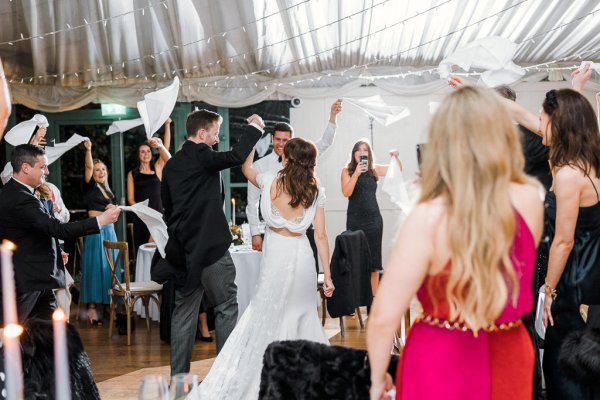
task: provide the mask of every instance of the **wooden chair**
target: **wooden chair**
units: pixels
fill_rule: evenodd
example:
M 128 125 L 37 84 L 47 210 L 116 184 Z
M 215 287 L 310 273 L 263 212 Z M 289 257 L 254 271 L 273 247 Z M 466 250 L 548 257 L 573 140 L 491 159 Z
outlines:
M 128 244 L 125 242 L 119 242 L 103 241 L 104 250 L 111 270 L 110 311 L 109 338 L 112 338 L 112 330 L 116 313 L 117 304 L 122 298 L 126 312 L 127 328 L 127 344 L 131 345 L 131 318 L 134 306 L 137 300 L 141 299 L 145 309 L 147 330 L 150 331 L 150 320 L 149 305 L 150 299 L 154 300 L 160 309 L 162 285 L 152 281 L 146 282 L 131 282 L 128 253 Z M 122 274 L 124 277 L 124 283 L 119 278 Z M 114 251 L 118 251 L 115 258 Z
M 127 226 L 127 230 L 128 230 L 131 242 L 131 246 L 132 250 L 130 256 L 131 264 L 135 265 L 136 261 L 137 254 L 136 253 L 136 244 L 134 232 L 134 224 L 132 223 L 128 223 Z
M 317 289 L 321 297 L 322 315 L 322 326 L 326 325 L 325 324 L 327 309 L 327 304 L 326 297 L 323 290 L 324 277 L 324 273 L 319 273 L 317 281 Z M 364 328 L 364 324 L 361 313 L 359 308 L 357 307 L 355 311 L 359 321 L 361 329 Z M 345 330 L 343 317 L 339 317 L 340 323 L 340 333 L 343 338 L 345 335 Z
M 76 320 L 79 320 L 80 315 L 81 297 L 81 284 L 82 276 L 76 276 L 82 272 L 82 265 L 83 243 L 83 237 L 78 237 L 75 241 L 74 251 L 72 257 L 72 275 L 74 282 L 71 287 L 77 290 L 79 295 L 78 299 Z

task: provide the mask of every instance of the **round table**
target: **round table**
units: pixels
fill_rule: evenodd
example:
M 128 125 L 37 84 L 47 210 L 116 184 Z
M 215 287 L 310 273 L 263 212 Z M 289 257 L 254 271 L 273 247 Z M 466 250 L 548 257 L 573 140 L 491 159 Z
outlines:
M 238 319 L 242 315 L 256 292 L 262 257 L 262 252 L 253 251 L 249 245 L 242 245 L 230 247 L 230 253 L 236 269 L 236 275 L 235 282 L 237 286 L 238 314 Z M 151 281 L 150 266 L 156 247 L 154 243 L 147 243 L 140 246 L 137 255 L 135 275 L 135 281 L 140 282 Z M 160 310 L 153 301 L 150 301 L 149 310 L 150 318 L 155 321 L 160 321 Z M 133 310 L 143 318 L 145 318 L 145 310 L 141 301 L 137 301 Z
M 237 286 L 238 314 L 238 320 L 249 304 L 256 291 L 260 270 L 260 266 L 262 258 L 262 252 L 252 250 L 250 246 L 241 245 L 230 248 L 230 253 L 236 268 L 236 277 L 235 282 Z

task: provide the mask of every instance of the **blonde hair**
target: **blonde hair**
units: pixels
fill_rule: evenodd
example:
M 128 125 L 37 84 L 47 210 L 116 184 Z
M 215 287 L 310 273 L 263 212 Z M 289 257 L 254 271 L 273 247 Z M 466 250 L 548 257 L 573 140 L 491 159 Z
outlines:
M 524 161 L 519 135 L 498 95 L 491 90 L 468 86 L 459 89 L 448 96 L 442 103 L 433 117 L 429 129 L 429 141 L 424 155 L 421 203 L 443 196 L 447 203 L 447 237 L 452 263 L 445 290 L 450 310 L 450 319 L 464 323 L 475 332 L 496 320 L 505 307 L 510 296 L 514 305 L 518 297 L 519 283 L 510 255 L 516 229 L 515 213 L 509 195 L 510 182 L 523 183 L 533 182 L 523 173 Z

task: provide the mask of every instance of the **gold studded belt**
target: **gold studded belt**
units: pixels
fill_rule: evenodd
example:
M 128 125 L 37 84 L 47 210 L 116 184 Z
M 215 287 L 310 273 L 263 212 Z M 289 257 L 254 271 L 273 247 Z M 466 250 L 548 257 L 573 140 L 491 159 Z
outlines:
M 446 320 L 435 317 L 423 312 L 416 318 L 415 322 L 419 322 L 444 329 L 461 331 L 465 332 L 471 330 L 464 322 Z M 480 329 L 486 332 L 506 331 L 522 325 L 522 319 L 498 324 L 493 323 Z

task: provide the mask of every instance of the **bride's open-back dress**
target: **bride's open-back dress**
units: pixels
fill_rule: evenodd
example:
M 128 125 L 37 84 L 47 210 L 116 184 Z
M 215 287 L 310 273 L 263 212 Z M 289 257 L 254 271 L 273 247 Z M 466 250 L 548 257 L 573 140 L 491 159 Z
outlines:
M 270 189 L 276 178 L 271 174 L 261 174 L 256 178 L 262 191 L 260 205 L 262 215 L 268 227 L 285 228 L 292 232 L 303 234 L 299 236 L 283 236 L 267 228 L 265 234 L 260 274 L 256 293 L 217 357 L 209 373 L 191 398 L 206 400 L 217 399 L 241 400 L 258 398 L 263 355 L 267 346 L 273 341 L 284 340 L 304 339 L 322 343 L 329 343 L 318 317 L 316 289 L 317 278 L 313 253 L 305 233 L 307 228 L 311 225 L 318 207 L 324 208 L 325 196 L 322 187 L 319 191 L 318 197 L 312 206 L 304 210 L 303 216 L 290 220 L 285 220 L 271 201 Z

